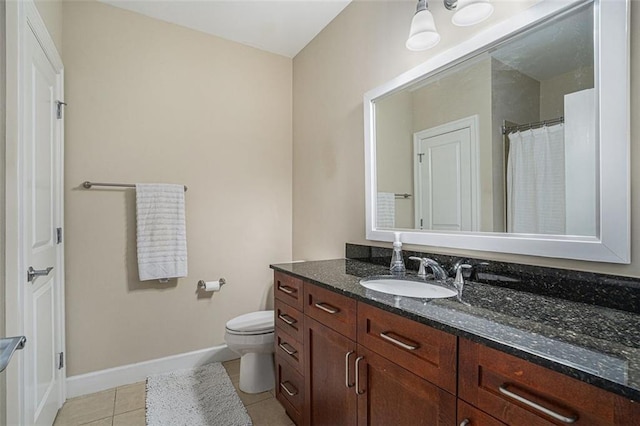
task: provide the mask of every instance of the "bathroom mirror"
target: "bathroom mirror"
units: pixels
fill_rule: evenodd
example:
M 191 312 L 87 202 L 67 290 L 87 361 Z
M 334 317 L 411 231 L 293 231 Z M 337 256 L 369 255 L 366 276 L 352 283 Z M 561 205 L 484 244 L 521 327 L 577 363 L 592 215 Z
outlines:
M 630 263 L 629 144 L 629 67 L 628 0 L 558 2 L 545 0 L 507 21 L 492 27 L 364 95 L 367 240 L 391 241 L 393 231 L 402 231 L 404 243 L 621 263 Z

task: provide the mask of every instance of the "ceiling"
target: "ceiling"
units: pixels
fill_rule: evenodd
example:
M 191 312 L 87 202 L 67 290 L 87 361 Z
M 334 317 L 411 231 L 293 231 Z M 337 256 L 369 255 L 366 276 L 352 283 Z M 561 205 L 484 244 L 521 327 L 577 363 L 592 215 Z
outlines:
M 277 54 L 292 58 L 302 49 L 349 4 L 351 0 L 98 0 L 104 3 L 203 32 Z
M 593 66 L 594 57 L 593 6 L 589 5 L 577 10 L 573 10 L 560 18 L 552 20 L 548 23 L 496 49 L 491 56 L 529 76 L 539 81 L 544 81 L 564 73 L 584 67 Z

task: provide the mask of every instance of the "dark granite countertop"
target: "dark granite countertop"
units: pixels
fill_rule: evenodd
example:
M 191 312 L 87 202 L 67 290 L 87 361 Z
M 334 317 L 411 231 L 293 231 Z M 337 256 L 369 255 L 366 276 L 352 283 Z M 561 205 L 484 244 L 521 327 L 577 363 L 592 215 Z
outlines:
M 388 274 L 388 267 L 347 259 L 337 259 L 272 265 L 272 269 L 288 273 L 320 286 L 433 327 L 489 346 L 640 402 L 640 315 L 614 309 L 544 296 L 486 284 L 469 283 L 465 286 L 462 298 L 469 306 L 452 299 L 437 299 L 427 300 L 389 295 L 367 289 L 359 285 L 360 278 Z

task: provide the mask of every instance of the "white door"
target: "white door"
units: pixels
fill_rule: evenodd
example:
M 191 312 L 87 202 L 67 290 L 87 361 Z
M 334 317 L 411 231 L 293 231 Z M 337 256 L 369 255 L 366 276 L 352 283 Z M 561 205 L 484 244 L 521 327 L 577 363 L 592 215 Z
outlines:
M 476 151 L 474 142 L 475 136 L 474 119 L 467 119 L 419 132 L 414 135 L 415 166 L 415 197 L 416 221 L 415 225 L 416 229 L 451 231 L 474 231 L 478 229 L 478 221 L 477 166 Z
M 26 372 L 26 409 L 27 419 L 34 424 L 52 424 L 61 402 L 60 352 L 60 322 L 58 306 L 60 284 L 57 233 L 58 222 L 57 201 L 61 197 L 58 183 L 60 146 L 56 102 L 59 96 L 57 73 L 32 31 L 27 31 L 25 43 L 24 102 L 23 144 L 24 186 L 23 196 L 25 265 L 45 275 L 27 277 L 25 297 L 25 334 L 28 338 Z
M 62 225 L 62 178 L 63 134 L 62 119 L 58 117 L 58 101 L 63 99 L 62 63 L 32 2 L 18 2 L 17 24 L 18 32 L 18 81 L 17 102 L 20 111 L 17 117 L 18 139 L 17 159 L 18 169 L 16 187 L 18 191 L 18 206 L 10 206 L 18 209 L 17 224 L 20 231 L 17 245 L 19 271 L 15 285 L 21 287 L 18 292 L 18 323 L 22 322 L 21 333 L 27 337 L 16 390 L 11 388 L 14 383 L 8 380 L 8 392 L 18 392 L 18 413 L 9 413 L 12 418 L 19 418 L 22 424 L 51 425 L 64 400 L 64 383 L 65 371 L 61 361 L 64 345 L 64 290 L 63 247 L 57 231 Z M 35 272 L 29 276 L 29 267 Z M 7 184 L 13 184 L 8 177 Z

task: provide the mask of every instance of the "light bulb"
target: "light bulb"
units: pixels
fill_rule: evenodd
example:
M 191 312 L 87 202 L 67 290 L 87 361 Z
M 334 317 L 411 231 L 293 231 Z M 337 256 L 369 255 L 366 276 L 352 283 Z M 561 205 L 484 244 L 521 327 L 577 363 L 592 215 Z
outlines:
M 406 43 L 407 49 L 414 51 L 419 51 L 431 48 L 437 44 L 440 40 L 440 36 L 436 29 L 434 19 L 432 14 L 426 7 L 426 1 L 423 5 L 419 2 L 417 11 L 412 20 L 409 37 Z
M 494 7 L 488 0 L 458 0 L 455 12 L 452 18 L 452 23 L 458 26 L 470 26 L 481 22 L 488 18 L 493 13 Z

